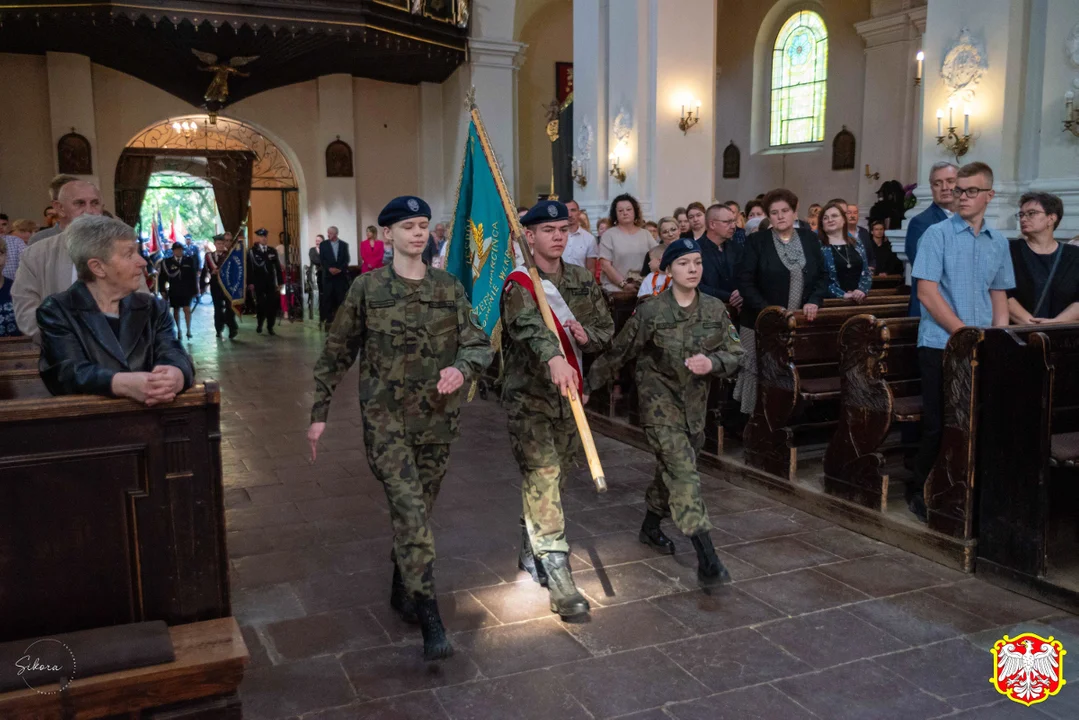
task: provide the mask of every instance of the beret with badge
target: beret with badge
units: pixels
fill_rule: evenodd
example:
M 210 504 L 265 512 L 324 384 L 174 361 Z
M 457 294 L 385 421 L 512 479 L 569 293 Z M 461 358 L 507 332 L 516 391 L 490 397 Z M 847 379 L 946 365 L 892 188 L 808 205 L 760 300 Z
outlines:
M 567 207 L 561 202 L 553 200 L 542 200 L 532 207 L 520 220 L 521 226 L 528 227 L 545 222 L 554 222 L 568 220 L 569 216 Z
M 683 238 L 675 241 L 668 245 L 663 254 L 659 266 L 661 271 L 665 271 L 674 261 L 683 256 L 688 254 L 701 252 L 698 242 L 692 239 L 687 238 Z
M 423 199 L 413 196 L 401 196 L 390 201 L 379 214 L 377 222 L 380 227 L 390 227 L 399 222 L 418 217 L 423 217 L 430 220 L 432 215 L 430 207 Z
M 260 237 L 264 237 L 268 236 L 268 231 L 264 228 L 258 228 L 254 233 L 255 235 Z

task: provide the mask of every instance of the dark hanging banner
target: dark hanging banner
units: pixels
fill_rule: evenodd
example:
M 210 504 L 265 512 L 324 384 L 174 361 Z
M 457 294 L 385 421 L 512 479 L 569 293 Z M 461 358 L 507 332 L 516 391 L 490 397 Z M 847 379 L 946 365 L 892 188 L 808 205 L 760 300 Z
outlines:
M 562 108 L 558 117 L 559 136 L 552 144 L 552 164 L 554 175 L 554 187 L 560 201 L 565 202 L 573 199 L 572 163 L 573 153 L 573 102 L 571 97 Z

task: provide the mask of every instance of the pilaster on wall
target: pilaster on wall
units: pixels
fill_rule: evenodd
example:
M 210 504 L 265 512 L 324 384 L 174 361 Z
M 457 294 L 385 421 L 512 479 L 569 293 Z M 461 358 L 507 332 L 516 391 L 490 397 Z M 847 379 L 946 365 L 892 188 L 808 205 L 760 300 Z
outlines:
M 482 114 L 484 124 L 501 168 L 508 189 L 516 195 L 518 190 L 516 184 L 518 160 L 516 135 L 517 127 L 517 73 L 523 61 L 526 44 L 504 39 L 487 37 L 473 37 L 470 41 L 470 64 L 472 84 L 476 91 L 476 101 Z
M 573 151 L 586 180 L 586 187 L 574 187 L 574 197 L 582 208 L 588 212 L 594 231 L 596 222 L 608 212 L 609 188 L 613 181 L 608 174 L 608 50 L 608 0 L 573 0 L 573 52 L 574 70 Z
M 876 201 L 875 191 L 883 181 L 896 179 L 905 185 L 917 182 L 925 186 L 918 169 L 918 158 L 920 151 L 920 119 L 921 86 L 915 86 L 916 54 L 921 48 L 927 13 L 926 7 L 906 8 L 856 24 L 855 28 L 866 44 L 866 55 L 863 124 L 859 138 L 862 163 L 871 165 L 871 171 L 880 173 L 881 181 L 860 181 L 857 201 L 863 217 L 867 217 L 869 209 Z
M 927 186 L 928 167 L 939 160 L 954 160 L 936 141 L 936 109 L 947 109 L 951 90 L 940 77 L 943 60 L 963 29 L 969 29 L 973 40 L 984 46 L 988 67 L 974 89 L 970 122 L 973 144 L 959 164 L 975 161 L 985 162 L 994 170 L 996 195 L 986 214 L 987 222 L 1005 232 L 1015 229 L 1014 211 L 1018 197 L 1027 181 L 1021 176 L 1019 160 L 1025 124 L 1032 121 L 1026 110 L 1028 84 L 1042 85 L 1042 70 L 1028 62 L 1028 47 L 1047 47 L 1044 29 L 1040 35 L 1031 31 L 1029 0 L 949 0 L 929 3 L 924 41 L 925 63 L 924 91 L 920 127 L 920 185 Z M 956 124 L 962 129 L 962 102 L 956 109 Z M 918 197 L 927 205 L 929 192 L 927 188 Z
M 318 222 L 319 232 L 324 233 L 326 228 L 332 225 L 338 227 L 341 238 L 352 243 L 355 250 L 363 236 L 359 226 L 357 209 L 359 205 L 357 176 L 365 169 L 353 167 L 354 178 L 326 178 L 324 151 L 329 143 L 339 138 L 351 147 L 356 158 L 356 146 L 353 95 L 353 78 L 346 74 L 322 76 L 317 80 L 318 92 L 318 122 L 317 133 L 320 164 L 315 175 L 321 201 L 321 218 Z
M 418 171 L 419 187 L 418 192 L 431 206 L 433 218 L 436 222 L 445 218 L 448 212 L 443 183 L 444 172 L 443 123 L 442 119 L 443 101 L 443 90 L 442 85 L 431 83 L 421 83 L 419 87 L 420 95 L 420 131 L 417 137 L 419 165 Z
M 99 175 L 100 149 L 97 140 L 91 62 L 89 57 L 79 54 L 47 52 L 46 57 L 49 93 L 49 105 L 52 141 L 53 161 L 52 166 L 55 173 L 58 166 L 57 144 L 61 137 L 73 131 L 85 137 L 90 142 L 94 174 L 83 177 L 100 187 Z

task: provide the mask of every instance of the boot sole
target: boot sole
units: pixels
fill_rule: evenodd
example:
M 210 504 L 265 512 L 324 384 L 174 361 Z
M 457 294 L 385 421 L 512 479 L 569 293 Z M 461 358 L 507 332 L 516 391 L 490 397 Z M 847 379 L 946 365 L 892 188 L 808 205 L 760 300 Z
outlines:
M 432 662 L 447 659 L 454 655 L 454 651 L 453 647 L 447 644 L 446 646 L 438 648 L 430 652 L 425 650 L 424 655 L 424 661 Z
M 639 534 L 639 541 L 644 544 L 658 551 L 662 554 L 675 555 L 676 549 L 673 542 L 669 545 L 654 542 L 643 532 Z
M 563 622 L 570 622 L 568 623 L 584 621 L 590 614 L 590 607 L 586 606 L 583 607 L 574 612 L 560 613 L 556 604 L 552 603 L 550 607 L 551 612 L 558 615 Z

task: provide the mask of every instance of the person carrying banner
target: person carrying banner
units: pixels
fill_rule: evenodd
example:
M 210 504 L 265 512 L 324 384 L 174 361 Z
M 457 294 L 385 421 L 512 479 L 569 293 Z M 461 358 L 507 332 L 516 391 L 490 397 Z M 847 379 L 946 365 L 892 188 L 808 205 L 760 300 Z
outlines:
M 559 324 L 557 337 L 544 323 L 529 274 L 519 267 L 507 279 L 501 300 L 502 339 L 504 355 L 503 404 L 507 410 L 511 447 L 522 474 L 523 518 L 519 566 L 548 588 L 552 610 L 565 621 L 587 615 L 590 605 L 576 588 L 571 576 L 560 491 L 566 476 L 563 468 L 574 460 L 580 449 L 580 438 L 566 394 L 572 388 L 579 393 L 582 386 L 582 353 L 600 353 L 609 345 L 615 327 L 602 292 L 587 269 L 560 260 L 568 241 L 569 214 L 564 203 L 546 200 L 535 205 L 520 219 L 543 283 L 544 294 Z
M 210 288 L 214 311 L 214 322 L 217 339 L 221 339 L 223 328 L 227 325 L 229 329 L 229 338 L 234 339 L 238 333 L 238 326 L 231 300 L 221 283 L 220 270 L 232 249 L 232 236 L 230 232 L 213 236 L 215 251 L 206 255 L 206 265 L 210 274 Z
M 669 273 L 673 281 L 671 289 L 640 305 L 616 337 L 610 350 L 592 363 L 584 390 L 602 387 L 615 378 L 623 364 L 635 358 L 641 423 L 657 461 L 654 481 L 645 493 L 647 512 L 639 536 L 640 541 L 663 552 L 673 554 L 676 546 L 660 529 L 661 518 L 670 516 L 680 531 L 690 538 L 698 556 L 698 577 L 705 583 L 730 581 L 730 575 L 716 555 L 709 533 L 712 528 L 701 494 L 696 462 L 703 445 L 707 402 L 712 376 L 728 377 L 736 373 L 743 350 L 723 302 L 696 289 L 702 278 L 702 254 L 697 240 L 678 239 L 666 247 L 658 268 Z
M 368 462 L 386 492 L 394 535 L 391 605 L 408 621 L 421 623 L 425 660 L 448 658 L 453 652 L 439 616 L 433 577 L 435 550 L 429 519 L 447 466 L 451 442 L 457 438 L 461 386 L 479 376 L 493 358 L 493 350 L 460 282 L 447 272 L 425 266 L 421 258 L 429 234 L 430 208 L 421 198 L 406 196 L 390 201 L 377 219 L 394 251 L 392 264 L 361 275 L 354 281 L 338 311 L 314 373 L 316 389 L 308 436 L 314 460 L 318 441 L 325 428 L 330 401 L 337 385 L 360 354 L 359 392 L 363 419 L 363 436 Z
M 250 274 L 249 284 L 254 288 L 257 317 L 256 333 L 261 334 L 265 323 L 269 335 L 275 335 L 274 326 L 280 310 L 280 287 L 283 281 L 283 275 L 278 255 L 275 249 L 265 245 L 268 232 L 264 227 L 255 231 L 256 240 L 248 252 L 248 270 Z

